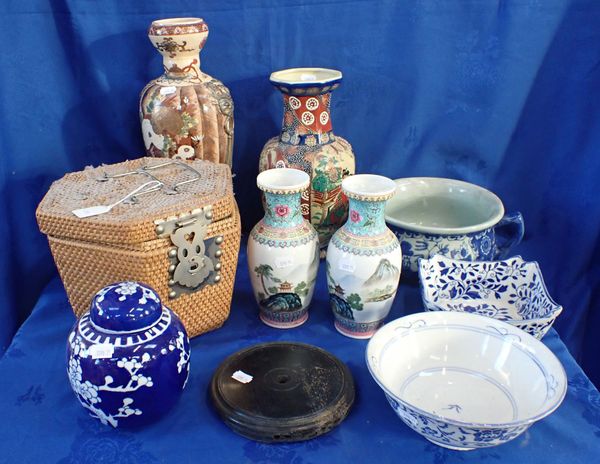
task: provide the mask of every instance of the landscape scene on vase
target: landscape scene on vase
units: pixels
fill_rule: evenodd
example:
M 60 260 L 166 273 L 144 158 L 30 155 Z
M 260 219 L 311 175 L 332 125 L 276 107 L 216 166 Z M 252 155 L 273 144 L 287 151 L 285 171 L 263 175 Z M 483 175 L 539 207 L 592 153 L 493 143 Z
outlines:
M 314 282 L 307 282 L 303 280 L 298 282 L 291 282 L 288 280 L 279 278 L 274 275 L 272 265 L 264 264 L 255 267 L 254 271 L 260 281 L 263 291 L 256 294 L 261 307 L 270 311 L 279 312 L 289 312 L 298 310 L 303 307 L 303 299 L 307 297 L 310 289 Z
M 364 282 L 351 273 L 336 282 L 331 273 L 330 264 L 327 262 L 327 272 L 330 300 L 335 312 L 344 318 L 351 320 L 355 320 L 354 311 L 362 311 L 365 303 L 375 303 L 385 301 L 393 297 L 396 291 L 396 287 L 401 271 L 386 258 L 382 258 L 373 274 Z M 361 289 L 357 292 L 347 291 L 349 289 Z

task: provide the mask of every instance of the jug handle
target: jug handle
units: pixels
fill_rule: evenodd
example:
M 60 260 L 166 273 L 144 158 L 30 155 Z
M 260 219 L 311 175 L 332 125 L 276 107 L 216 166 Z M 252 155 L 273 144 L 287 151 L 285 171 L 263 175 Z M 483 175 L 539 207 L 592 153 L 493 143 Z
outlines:
M 496 242 L 495 259 L 505 259 L 508 255 L 511 249 L 522 241 L 525 229 L 523 215 L 519 212 L 512 212 L 504 215 L 504 217 L 493 227 L 496 235 Z

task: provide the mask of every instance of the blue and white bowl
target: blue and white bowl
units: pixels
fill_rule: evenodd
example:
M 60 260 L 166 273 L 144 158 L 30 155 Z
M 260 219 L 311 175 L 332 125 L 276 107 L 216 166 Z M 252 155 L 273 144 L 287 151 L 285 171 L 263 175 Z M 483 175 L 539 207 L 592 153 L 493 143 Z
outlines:
M 178 317 L 168 308 L 162 305 L 159 296 L 151 287 L 135 282 L 120 282 L 106 287 L 99 291 L 92 301 L 90 311 L 86 312 L 75 324 L 68 337 L 67 350 L 67 371 L 71 386 L 81 404 L 92 416 L 113 427 L 138 426 L 155 420 L 172 408 L 180 396 L 189 375 L 190 346 L 186 331 Z
M 395 196 L 386 205 L 386 221 L 400 242 L 403 256 L 403 270 L 406 276 L 416 278 L 419 259 L 432 257 L 437 254 L 453 258 L 474 261 L 506 258 L 513 247 L 519 244 L 524 234 L 524 221 L 520 212 L 506 213 L 502 201 L 494 193 L 477 185 L 453 179 L 426 177 L 396 179 L 397 188 Z
M 518 437 L 533 423 L 551 414 L 563 401 L 567 387 L 567 378 L 563 367 L 556 357 L 543 343 L 517 328 L 503 322 L 468 313 L 436 311 L 413 314 L 388 323 L 375 334 L 367 346 L 366 360 L 369 371 L 384 392 L 391 406 L 406 425 L 436 445 L 457 450 L 468 450 L 499 445 Z
M 419 277 L 423 302 L 426 309 L 433 311 L 453 311 L 474 313 L 507 322 L 540 339 L 545 335 L 563 309 L 549 295 L 537 262 L 526 262 L 519 256 L 501 261 L 490 261 L 472 262 L 453 259 L 437 255 L 429 259 L 421 259 L 419 263 Z

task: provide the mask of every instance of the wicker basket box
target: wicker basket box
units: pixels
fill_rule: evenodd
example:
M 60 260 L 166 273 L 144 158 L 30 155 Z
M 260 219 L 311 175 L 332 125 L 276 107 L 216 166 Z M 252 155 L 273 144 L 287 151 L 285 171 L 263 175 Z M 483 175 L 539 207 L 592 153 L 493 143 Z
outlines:
M 40 230 L 47 235 L 53 256 L 75 314 L 79 316 L 88 309 L 91 299 L 98 290 L 111 283 L 123 280 L 136 280 L 150 285 L 158 292 L 165 303 L 179 315 L 191 337 L 221 326 L 229 315 L 240 242 L 241 229 L 239 214 L 233 194 L 230 168 L 224 164 L 216 164 L 199 160 L 189 162 L 151 158 L 142 158 L 113 165 L 108 165 L 68 174 L 54 183 L 39 205 L 36 213 Z M 73 214 L 73 210 L 99 205 L 111 205 L 145 184 L 142 190 L 105 214 L 81 218 Z

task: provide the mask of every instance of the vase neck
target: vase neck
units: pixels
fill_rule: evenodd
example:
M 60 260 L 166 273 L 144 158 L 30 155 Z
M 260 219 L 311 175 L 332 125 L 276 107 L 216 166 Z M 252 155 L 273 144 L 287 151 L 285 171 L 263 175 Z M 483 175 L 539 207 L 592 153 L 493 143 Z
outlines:
M 202 74 L 200 70 L 200 52 L 205 44 L 209 33 L 207 24 L 200 18 L 175 18 L 155 21 L 151 24 L 148 34 L 150 41 L 163 57 L 164 76 L 170 79 L 195 79 L 200 80 Z
M 330 113 L 330 100 L 331 92 L 321 94 L 312 96 L 283 95 L 284 111 L 282 129 L 280 136 L 280 141 L 284 144 L 313 146 L 327 144 L 333 142 L 335 138 L 333 134 Z
M 200 79 L 201 74 L 199 53 L 192 57 L 187 57 L 179 56 L 172 58 L 166 55 L 163 55 L 163 65 L 165 76 L 170 79 L 186 79 L 190 78 L 195 79 Z
M 199 79 L 201 75 L 200 66 L 200 50 L 189 47 L 185 41 L 180 40 L 176 37 L 164 37 L 162 41 L 156 41 L 155 46 L 163 58 L 163 66 L 166 77 L 172 79 L 183 79 L 188 78 Z
M 373 236 L 385 233 L 387 229 L 384 212 L 386 201 L 366 201 L 349 198 L 349 212 L 348 219 L 344 227 L 351 233 L 355 235 L 366 236 Z
M 267 226 L 279 228 L 293 228 L 302 224 L 303 220 L 300 207 L 301 197 L 301 193 L 277 193 L 265 192 L 265 212 L 264 221 Z

